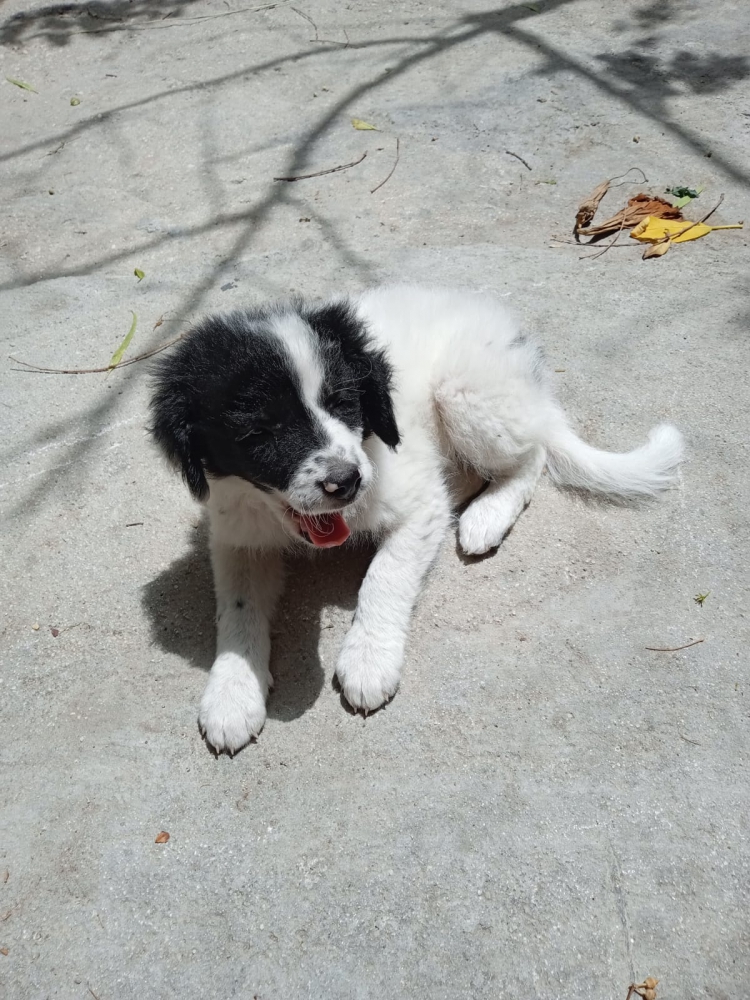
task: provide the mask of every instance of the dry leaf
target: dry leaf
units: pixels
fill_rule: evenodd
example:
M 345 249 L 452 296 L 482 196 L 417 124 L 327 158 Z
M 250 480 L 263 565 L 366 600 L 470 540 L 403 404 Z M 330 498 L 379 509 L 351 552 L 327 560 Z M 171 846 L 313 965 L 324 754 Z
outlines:
M 357 118 L 351 119 L 351 123 L 354 128 L 358 130 L 378 130 L 376 126 Z
M 687 220 L 676 220 L 660 218 L 650 215 L 639 223 L 630 234 L 632 238 L 645 242 L 652 242 L 661 241 L 666 236 L 671 237 L 671 242 L 678 243 L 701 238 L 715 229 L 732 229 L 743 228 L 742 223 L 722 226 L 710 226 L 701 222 L 693 223 Z
M 648 977 L 644 982 L 637 984 L 631 983 L 628 992 L 628 1000 L 633 993 L 645 1000 L 656 1000 L 657 995 L 656 988 L 659 981 L 652 977 Z
M 582 229 L 588 226 L 593 219 L 600 202 L 609 189 L 610 180 L 608 179 L 595 188 L 591 195 L 581 203 L 577 212 L 574 233 L 578 233 Z
M 165 831 L 161 831 L 157 836 L 155 840 L 155 844 L 164 844 L 168 842 L 170 838 L 170 834 Z
M 6 76 L 6 80 L 10 83 L 22 89 L 38 94 L 38 91 L 34 87 L 27 83 L 18 79 L 7 77 Z
M 664 240 L 664 241 L 650 245 L 644 251 L 642 255 L 642 259 L 647 259 L 653 257 L 662 256 L 667 253 L 671 245 L 672 240 Z
M 60 633 L 59 629 L 53 627 L 50 629 L 52 637 L 58 637 Z
M 2 947 L 1 949 L 0 947 L 0 952 L 3 956 L 7 956 L 9 953 L 9 949 L 6 947 Z
M 635 226 L 645 218 L 649 216 L 667 219 L 682 220 L 682 215 L 679 209 L 663 199 L 646 194 L 641 193 L 628 200 L 628 205 L 615 215 L 604 222 L 586 229 L 576 230 L 581 235 L 591 236 L 606 234 Z

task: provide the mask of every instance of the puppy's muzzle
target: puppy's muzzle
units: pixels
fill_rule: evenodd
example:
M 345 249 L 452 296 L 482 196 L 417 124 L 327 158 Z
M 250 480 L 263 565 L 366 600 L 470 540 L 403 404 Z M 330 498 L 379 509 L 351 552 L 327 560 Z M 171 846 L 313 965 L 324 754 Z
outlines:
M 323 493 L 327 498 L 339 500 L 347 503 L 352 501 L 358 493 L 361 483 L 361 473 L 359 468 L 355 465 L 343 462 L 337 462 L 330 465 L 326 471 L 325 479 L 318 484 Z

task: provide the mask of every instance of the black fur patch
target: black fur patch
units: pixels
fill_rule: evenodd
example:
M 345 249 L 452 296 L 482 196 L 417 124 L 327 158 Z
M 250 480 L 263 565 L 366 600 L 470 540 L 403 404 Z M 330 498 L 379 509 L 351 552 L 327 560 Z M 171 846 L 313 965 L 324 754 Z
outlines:
M 358 426 L 349 420 L 353 420 L 357 395 L 365 437 L 373 433 L 391 448 L 396 448 L 401 441 L 394 414 L 391 396 L 393 373 L 384 351 L 371 346 L 365 325 L 358 317 L 349 303 L 343 301 L 318 307 L 303 308 L 300 313 L 318 335 L 326 372 L 326 385 L 332 391 L 341 386 L 338 394 L 345 401 L 337 410 L 331 399 L 322 401 L 328 410 L 351 426 Z
M 327 444 L 322 426 L 302 400 L 299 377 L 282 341 L 269 330 L 274 316 L 288 310 L 302 315 L 319 338 L 324 377 L 319 404 L 351 428 L 377 434 L 391 448 L 400 443 L 390 395 L 392 371 L 383 352 L 370 347 L 365 328 L 346 304 L 314 308 L 296 302 L 283 306 L 209 317 L 195 328 L 154 368 L 155 385 L 151 403 L 153 435 L 169 459 L 182 469 L 183 478 L 196 498 L 203 499 L 209 494 L 206 473 L 214 477 L 239 476 L 262 490 L 285 490 L 307 457 Z

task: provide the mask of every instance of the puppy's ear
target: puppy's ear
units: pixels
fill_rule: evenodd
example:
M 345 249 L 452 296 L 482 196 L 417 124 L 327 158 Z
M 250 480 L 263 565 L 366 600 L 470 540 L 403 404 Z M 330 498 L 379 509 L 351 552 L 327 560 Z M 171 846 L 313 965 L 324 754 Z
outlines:
M 384 352 L 370 349 L 364 353 L 363 377 L 360 386 L 362 392 L 361 401 L 362 412 L 366 430 L 376 434 L 389 448 L 394 449 L 400 444 L 400 435 L 394 413 L 392 397 L 392 370 Z
M 151 434 L 169 461 L 181 471 L 183 479 L 196 500 L 204 500 L 208 495 L 209 489 L 197 444 L 197 438 L 192 415 L 189 389 L 178 380 L 170 376 L 170 359 L 166 359 L 156 370 L 156 386 L 150 405 L 152 415 Z

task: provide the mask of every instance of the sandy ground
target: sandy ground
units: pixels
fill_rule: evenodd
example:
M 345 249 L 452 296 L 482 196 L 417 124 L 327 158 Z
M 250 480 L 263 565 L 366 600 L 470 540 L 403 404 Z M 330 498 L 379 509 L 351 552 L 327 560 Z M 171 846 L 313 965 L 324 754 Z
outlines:
M 0 1 L 0 76 L 29 82 L 38 93 L 0 82 L 1 310 L 0 415 L 3 531 L 0 792 L 0 993 L 9 1000 L 199 998 L 623 1000 L 630 981 L 659 977 L 659 1000 L 740 1000 L 750 990 L 748 806 L 748 236 L 718 232 L 651 262 L 619 246 L 595 260 L 549 236 L 569 233 L 577 204 L 600 180 L 639 166 L 649 183 L 614 187 L 601 209 L 615 211 L 637 190 L 704 185 L 693 219 L 725 195 L 716 223 L 749 218 L 750 12 L 745 2 L 547 0 L 513 5 L 479 0 L 276 4 L 266 10 L 218 0 L 104 2 L 53 6 Z M 636 445 L 659 419 L 681 426 L 691 449 L 680 486 L 655 507 L 632 511 L 586 503 L 543 486 L 495 557 L 468 562 L 447 544 L 416 612 L 402 688 L 390 707 L 365 720 L 347 713 L 330 681 L 367 555 L 342 552 L 295 566 L 278 624 L 270 718 L 259 742 L 232 759 L 212 757 L 196 731 L 196 709 L 213 650 L 212 596 L 200 512 L 157 456 L 146 435 L 147 366 L 139 363 L 108 376 L 21 373 L 7 355 L 62 368 L 104 366 L 138 314 L 130 356 L 174 336 L 207 310 L 245 305 L 294 290 L 316 295 L 395 277 L 496 291 L 543 340 L 564 402 L 589 440 L 612 449 Z M 356 167 L 293 184 L 273 180 L 355 161 Z M 355 131 L 352 117 L 376 124 L 378 131 Z M 648 651 L 701 639 L 678 653 Z

